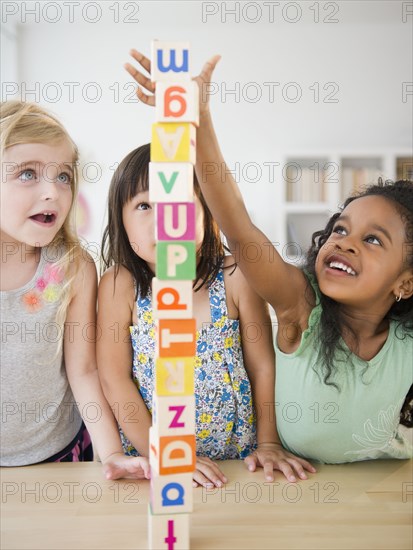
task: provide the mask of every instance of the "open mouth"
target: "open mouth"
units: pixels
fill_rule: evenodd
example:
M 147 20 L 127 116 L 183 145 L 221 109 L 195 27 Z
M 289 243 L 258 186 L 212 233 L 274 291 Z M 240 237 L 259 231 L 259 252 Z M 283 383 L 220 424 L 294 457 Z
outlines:
M 39 213 L 32 216 L 29 218 L 43 225 L 51 225 L 55 222 L 56 218 L 56 214 L 54 212 L 50 212 L 46 211 L 46 212 Z
M 356 275 L 356 273 L 350 266 L 338 261 L 331 261 L 327 263 L 327 264 L 330 269 L 336 270 L 341 272 L 346 273 L 349 275 L 354 276 Z

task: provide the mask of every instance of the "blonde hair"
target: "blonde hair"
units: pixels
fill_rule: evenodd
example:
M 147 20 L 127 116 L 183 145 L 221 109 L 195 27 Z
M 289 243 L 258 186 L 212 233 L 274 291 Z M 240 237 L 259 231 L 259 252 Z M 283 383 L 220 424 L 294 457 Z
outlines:
M 1 145 L 1 155 L 3 156 L 5 149 L 15 145 L 29 143 L 54 144 L 66 140 L 73 148 L 73 162 L 72 203 L 67 217 L 53 240 L 48 246 L 58 259 L 53 265 L 64 271 L 65 275 L 61 298 L 61 303 L 56 314 L 56 321 L 62 328 L 66 318 L 67 311 L 72 295 L 72 283 L 79 269 L 82 250 L 79 239 L 74 228 L 76 200 L 78 189 L 78 174 L 77 167 L 79 155 L 77 147 L 62 124 L 51 114 L 35 104 L 16 101 L 8 101 L 0 103 Z M 62 340 L 59 345 L 59 351 L 62 344 Z

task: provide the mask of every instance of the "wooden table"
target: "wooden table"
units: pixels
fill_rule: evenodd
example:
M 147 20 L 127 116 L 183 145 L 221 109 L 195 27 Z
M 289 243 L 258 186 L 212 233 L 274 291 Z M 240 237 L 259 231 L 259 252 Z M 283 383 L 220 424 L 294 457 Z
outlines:
M 262 470 L 250 474 L 241 461 L 224 461 L 221 466 L 230 481 L 224 489 L 208 491 L 196 488 L 194 512 L 191 517 L 191 548 L 196 549 L 365 549 L 411 549 L 413 545 L 412 529 L 413 461 L 393 461 L 364 462 L 334 466 L 318 465 L 318 472 L 305 482 L 289 483 L 277 473 L 274 483 L 264 482 Z M 60 463 L 17 468 L 1 468 L 2 502 L 1 549 L 77 549 L 147 549 L 147 507 L 150 482 L 122 480 L 118 482 L 104 480 L 98 463 Z

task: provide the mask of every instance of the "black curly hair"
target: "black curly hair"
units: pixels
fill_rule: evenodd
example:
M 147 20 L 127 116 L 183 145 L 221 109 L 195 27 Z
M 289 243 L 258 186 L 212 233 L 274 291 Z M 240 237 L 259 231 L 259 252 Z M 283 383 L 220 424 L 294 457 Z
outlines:
M 392 202 L 399 214 L 405 226 L 405 250 L 404 259 L 406 267 L 413 267 L 413 182 L 406 180 L 395 181 L 384 181 L 380 178 L 377 183 L 369 186 L 362 191 L 346 199 L 340 210 L 331 217 L 323 230 L 315 232 L 312 236 L 312 242 L 306 256 L 305 270 L 315 277 L 315 267 L 317 255 L 332 233 L 336 220 L 350 203 L 359 198 L 369 196 L 380 196 Z M 338 350 L 350 356 L 349 350 L 342 345 L 341 336 L 344 329 L 348 330 L 357 342 L 357 336 L 344 320 L 341 308 L 341 304 L 320 292 L 320 301 L 322 308 L 318 338 L 321 362 L 317 368 L 325 384 L 334 386 L 339 390 L 338 384 L 332 380 L 335 371 L 334 362 L 335 355 Z M 397 321 L 397 331 L 405 336 L 413 337 L 413 296 L 394 303 L 384 318 Z M 413 426 L 411 410 L 412 404 L 412 388 L 411 388 L 402 409 L 401 420 L 407 425 Z M 405 409 L 410 407 L 410 416 Z M 410 421 L 405 420 L 409 417 Z

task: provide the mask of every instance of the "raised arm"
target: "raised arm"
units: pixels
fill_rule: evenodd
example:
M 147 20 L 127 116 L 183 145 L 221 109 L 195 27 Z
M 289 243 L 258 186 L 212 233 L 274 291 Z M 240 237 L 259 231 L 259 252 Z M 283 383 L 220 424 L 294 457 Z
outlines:
M 215 219 L 227 238 L 231 251 L 248 282 L 262 298 L 274 307 L 278 320 L 283 329 L 280 335 L 285 333 L 284 327 L 288 327 L 288 336 L 285 342 L 281 342 L 281 348 L 285 351 L 290 351 L 298 343 L 302 330 L 306 328 L 308 318 L 312 305 L 302 299 L 307 286 L 307 282 L 301 270 L 283 260 L 264 233 L 252 223 L 237 185 L 229 171 L 220 169 L 226 165 L 212 124 L 209 106 L 207 90 L 215 67 L 219 60 L 219 56 L 214 56 L 204 66 L 199 76 L 194 79 L 200 88 L 200 126 L 197 133 L 197 154 L 196 173 L 204 195 Z M 152 107 L 155 103 L 154 93 L 155 87 L 148 77 L 131 65 L 126 63 L 125 68 L 138 84 L 137 94 L 140 101 Z M 131 55 L 144 71 L 150 74 L 150 61 L 140 52 L 132 50 Z M 262 250 L 259 262 L 249 260 L 245 252 L 247 245 L 253 243 Z M 221 182 L 221 175 L 224 171 L 226 175 L 225 181 Z

